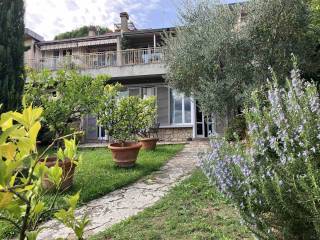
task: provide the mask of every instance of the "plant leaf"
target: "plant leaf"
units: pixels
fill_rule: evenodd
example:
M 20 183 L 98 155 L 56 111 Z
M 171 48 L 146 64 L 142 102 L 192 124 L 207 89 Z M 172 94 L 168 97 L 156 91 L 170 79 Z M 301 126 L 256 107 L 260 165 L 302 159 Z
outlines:
M 4 192 L 6 193 L 0 193 L 0 210 L 1 208 L 5 208 L 9 205 L 10 205 L 11 202 L 13 198 L 13 194 L 8 192 Z

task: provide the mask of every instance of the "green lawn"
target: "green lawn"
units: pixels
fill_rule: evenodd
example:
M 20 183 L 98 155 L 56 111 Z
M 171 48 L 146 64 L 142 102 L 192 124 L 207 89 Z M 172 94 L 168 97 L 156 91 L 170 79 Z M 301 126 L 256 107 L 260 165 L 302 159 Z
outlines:
M 141 213 L 127 220 L 115 225 L 105 232 L 94 237 L 90 240 L 161 240 L 175 240 L 179 239 L 184 240 L 199 239 L 208 240 L 206 239 L 219 240 L 254 239 L 240 223 L 240 219 L 238 214 L 228 201 L 213 187 L 209 185 L 207 179 L 198 169 L 191 177 L 170 191 L 170 193 L 156 204 L 156 205 L 145 210 Z
M 136 167 L 129 169 L 122 169 L 115 166 L 112 160 L 111 153 L 108 149 L 82 150 L 83 158 L 77 168 L 74 181 L 74 187 L 67 193 L 70 194 L 75 193 L 81 189 L 81 195 L 80 204 L 90 201 L 104 195 L 109 192 L 127 185 L 152 172 L 159 169 L 164 163 L 183 149 L 183 145 L 168 145 L 164 146 L 158 146 L 156 151 L 140 151 Z M 6 237 L 14 235 L 14 231 L 12 227 L 4 222 L 0 222 L 0 239 L 5 239 Z M 57 201 L 63 206 L 64 203 L 61 195 Z M 48 196 L 48 201 L 50 202 L 50 196 Z

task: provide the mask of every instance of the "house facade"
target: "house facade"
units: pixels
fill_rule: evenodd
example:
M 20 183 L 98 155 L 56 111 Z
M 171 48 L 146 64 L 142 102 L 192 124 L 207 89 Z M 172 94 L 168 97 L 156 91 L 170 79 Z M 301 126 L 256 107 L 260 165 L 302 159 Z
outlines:
M 25 64 L 32 68 L 39 70 L 46 68 L 47 69 L 55 70 L 66 67 L 72 67 L 84 74 L 89 74 L 94 76 L 100 74 L 107 74 L 111 76 L 111 82 L 119 82 L 125 87 L 121 95 L 126 96 L 138 96 L 142 98 L 150 96 L 156 96 L 157 102 L 157 122 L 161 125 L 158 133 L 160 140 L 169 141 L 184 141 L 194 138 L 206 138 L 213 129 L 223 129 L 223 126 L 217 126 L 212 119 L 204 116 L 197 105 L 194 99 L 176 91 L 168 86 L 165 81 L 166 68 L 164 60 L 165 50 L 162 39 L 164 33 L 175 33 L 175 28 L 149 29 L 138 30 L 131 21 L 129 23 L 129 15 L 125 12 L 120 14 L 121 24 L 115 24 L 115 31 L 107 33 L 103 35 L 99 35 L 97 29 L 91 29 L 87 37 L 72 39 L 49 41 L 44 41 L 41 37 L 30 30 L 26 31 L 26 36 L 27 42 L 30 46 L 29 51 L 25 55 Z M 81 127 L 85 132 L 85 142 L 92 142 L 104 140 L 108 140 L 107 135 L 103 128 L 97 125 L 97 119 L 93 116 L 86 116 L 81 123 Z

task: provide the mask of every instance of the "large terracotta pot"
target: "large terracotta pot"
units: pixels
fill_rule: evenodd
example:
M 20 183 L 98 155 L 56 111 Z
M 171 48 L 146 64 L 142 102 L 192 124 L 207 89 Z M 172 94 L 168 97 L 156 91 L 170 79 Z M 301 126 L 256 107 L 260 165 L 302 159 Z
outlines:
M 75 169 L 76 165 L 72 163 L 69 159 L 65 159 L 64 161 L 59 160 L 59 167 L 61 167 L 63 171 L 62 176 L 62 181 L 59 190 L 64 191 L 68 189 L 73 185 L 73 181 Z M 56 187 L 49 179 L 45 177 L 42 182 L 42 187 L 46 190 L 54 190 Z M 57 157 L 48 157 L 46 160 L 46 165 L 49 169 L 50 168 L 55 166 L 57 161 L 58 161 Z M 45 162 L 45 158 L 40 161 Z
M 126 168 L 134 166 L 137 159 L 138 154 L 142 145 L 141 143 L 125 143 L 124 145 L 120 143 L 113 143 L 108 146 L 109 148 L 112 152 L 113 159 L 115 162 L 117 166 Z
M 149 150 L 155 150 L 157 143 L 160 140 L 157 138 L 147 138 L 143 139 L 140 139 L 140 141 L 142 145 L 142 149 Z

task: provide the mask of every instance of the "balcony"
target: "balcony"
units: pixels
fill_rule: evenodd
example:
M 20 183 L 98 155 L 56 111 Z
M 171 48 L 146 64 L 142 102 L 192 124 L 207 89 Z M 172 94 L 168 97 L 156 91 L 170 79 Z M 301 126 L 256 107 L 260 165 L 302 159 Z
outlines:
M 62 57 L 54 57 L 34 59 L 25 59 L 25 65 L 26 65 L 36 70 L 48 69 L 53 71 L 61 69 L 76 69 L 86 73 L 95 75 L 100 74 L 108 74 L 114 77 L 136 76 L 140 75 L 161 74 L 165 74 L 164 65 L 164 48 L 157 48 L 135 49 L 117 51 L 112 51 L 97 53 L 91 53 L 75 55 L 70 55 Z

